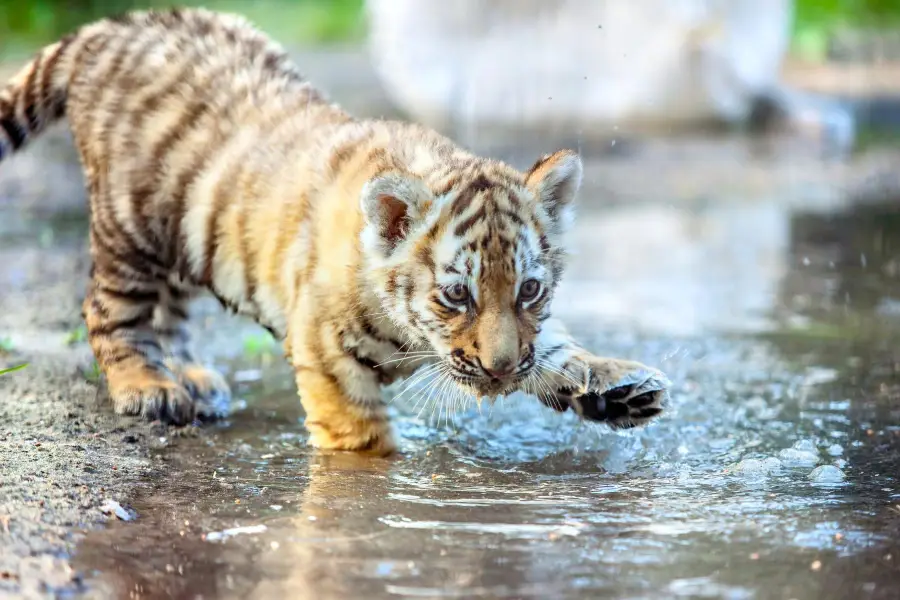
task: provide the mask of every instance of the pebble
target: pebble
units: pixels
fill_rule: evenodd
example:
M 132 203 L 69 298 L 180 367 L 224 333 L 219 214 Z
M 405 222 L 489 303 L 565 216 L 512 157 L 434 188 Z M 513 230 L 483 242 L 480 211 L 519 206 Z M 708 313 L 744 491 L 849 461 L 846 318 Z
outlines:
M 255 526 L 236 527 L 238 528 L 227 529 L 220 532 L 210 532 L 206 534 L 205 539 L 208 541 L 217 541 L 238 535 L 260 533 L 265 532 L 268 528 L 264 525 L 253 525 Z
M 135 513 L 121 506 L 117 501 L 107 499 L 100 507 L 101 511 L 106 514 L 114 514 L 119 519 L 125 521 L 130 521 L 137 517 Z

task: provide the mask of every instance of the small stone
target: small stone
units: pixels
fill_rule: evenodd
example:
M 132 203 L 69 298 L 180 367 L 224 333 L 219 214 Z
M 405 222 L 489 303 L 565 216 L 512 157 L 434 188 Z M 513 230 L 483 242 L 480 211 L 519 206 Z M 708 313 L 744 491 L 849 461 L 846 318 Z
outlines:
M 122 521 L 130 521 L 137 517 L 134 512 L 123 507 L 117 502 L 113 500 L 106 500 L 100 507 L 101 512 L 108 514 L 113 514 Z
M 812 562 L 810 566 L 811 570 L 815 571 L 819 571 L 821 569 L 822 565 L 821 561 L 817 560 Z

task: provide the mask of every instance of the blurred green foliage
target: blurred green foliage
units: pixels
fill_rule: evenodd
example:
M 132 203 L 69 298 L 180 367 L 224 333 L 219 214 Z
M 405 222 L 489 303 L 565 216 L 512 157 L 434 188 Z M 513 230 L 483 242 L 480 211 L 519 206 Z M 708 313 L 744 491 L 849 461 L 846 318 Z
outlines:
M 156 0 L 0 0 L 0 52 L 31 51 L 34 47 L 57 38 L 84 23 L 105 16 L 139 8 L 160 8 L 168 6 L 204 6 L 211 9 L 244 14 L 273 37 L 287 44 L 313 44 L 359 40 L 364 35 L 363 0 L 215 0 L 179 2 Z M 810 57 L 821 56 L 830 36 L 842 28 L 900 27 L 900 0 L 795 0 L 794 49 Z
M 314 44 L 359 39 L 364 33 L 363 0 L 215 0 L 178 2 L 157 0 L 0 0 L 0 52 L 7 53 L 32 49 L 36 46 L 53 40 L 85 23 L 103 17 L 137 9 L 183 6 L 202 6 L 210 9 L 243 14 L 261 28 L 282 42 L 292 44 Z
M 900 28 L 900 0 L 795 0 L 795 16 L 793 32 L 793 50 L 810 59 L 820 59 L 825 56 L 830 38 L 843 29 L 885 29 Z

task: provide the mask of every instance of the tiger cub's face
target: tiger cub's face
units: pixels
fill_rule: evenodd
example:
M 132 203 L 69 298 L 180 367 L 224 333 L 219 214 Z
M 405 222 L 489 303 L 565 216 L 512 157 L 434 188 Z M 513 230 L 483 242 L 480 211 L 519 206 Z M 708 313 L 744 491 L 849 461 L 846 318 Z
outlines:
M 443 360 L 448 374 L 468 393 L 478 396 L 494 396 L 509 391 L 529 375 L 538 363 L 537 336 L 543 322 L 549 317 L 550 301 L 563 270 L 563 238 L 572 216 L 573 201 L 581 182 L 582 165 L 578 155 L 565 150 L 543 157 L 525 175 L 491 163 L 468 172 L 451 191 L 437 197 L 421 180 L 405 174 L 386 174 L 367 183 L 362 192 L 361 204 L 367 222 L 361 236 L 370 278 L 388 315 L 417 339 L 427 342 Z

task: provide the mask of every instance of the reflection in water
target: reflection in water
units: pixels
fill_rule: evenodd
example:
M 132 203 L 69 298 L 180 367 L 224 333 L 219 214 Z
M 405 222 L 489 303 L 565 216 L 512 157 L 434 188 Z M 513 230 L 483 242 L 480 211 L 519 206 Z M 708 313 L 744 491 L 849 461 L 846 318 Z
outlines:
M 835 311 L 847 310 L 865 317 L 894 316 L 900 314 L 900 198 L 892 197 L 883 201 L 856 205 L 837 213 L 803 213 L 795 215 L 791 221 L 791 239 L 790 258 L 797 266 L 782 284 L 782 304 L 815 318 L 833 319 Z
M 559 309 L 579 330 L 594 331 L 593 347 L 662 366 L 677 383 L 672 414 L 641 432 L 613 433 L 577 422 L 521 397 L 457 414 L 450 423 L 398 401 L 394 407 L 405 454 L 391 461 L 313 452 L 306 447 L 299 406 L 292 391 L 271 392 L 253 384 L 238 384 L 248 404 L 230 421 L 178 440 L 161 452 L 170 465 L 168 478 L 150 482 L 133 503 L 141 518 L 86 535 L 76 559 L 93 583 L 119 596 L 299 598 L 384 597 L 653 597 L 894 598 L 900 595 L 900 485 L 900 392 L 895 264 L 900 232 L 892 206 L 855 208 L 842 215 L 793 215 L 774 205 L 717 208 L 623 207 L 585 216 L 577 237 L 580 253 Z M 208 532 L 263 523 L 267 530 L 215 542 L 203 538 Z M 622 247 L 612 236 L 641 226 L 657 232 L 637 246 Z M 605 318 L 636 314 L 639 327 L 609 327 Z M 627 333 L 636 329 L 655 330 L 653 340 Z M 583 260 L 595 251 L 603 260 Z M 765 335 L 732 335 L 735 330 Z

